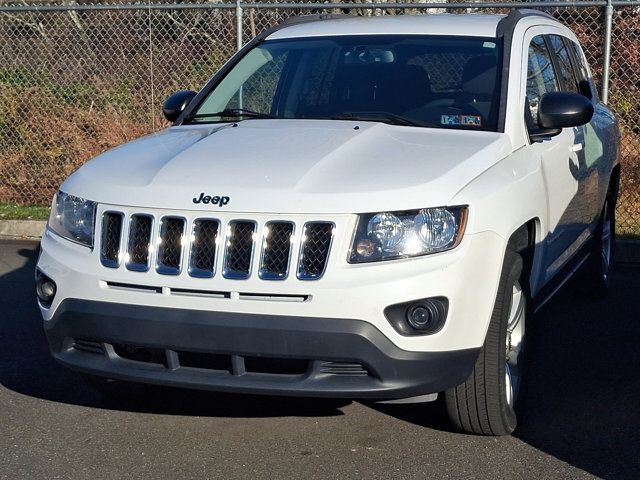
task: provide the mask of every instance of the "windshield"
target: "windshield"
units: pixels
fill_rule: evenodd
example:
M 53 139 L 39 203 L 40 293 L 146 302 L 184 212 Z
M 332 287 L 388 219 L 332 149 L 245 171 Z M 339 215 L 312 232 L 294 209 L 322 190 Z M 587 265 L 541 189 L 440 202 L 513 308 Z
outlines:
M 213 89 L 197 109 L 186 120 L 190 122 L 212 122 L 261 118 L 359 120 L 428 127 L 496 131 L 499 96 L 498 76 L 500 72 L 501 48 L 497 39 L 486 38 L 403 35 L 378 36 L 343 36 L 265 41 L 248 52 Z

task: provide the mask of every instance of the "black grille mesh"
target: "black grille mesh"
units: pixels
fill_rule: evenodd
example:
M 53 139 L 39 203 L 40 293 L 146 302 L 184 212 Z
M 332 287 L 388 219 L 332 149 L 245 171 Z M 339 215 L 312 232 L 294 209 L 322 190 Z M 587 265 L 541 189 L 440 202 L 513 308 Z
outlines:
M 266 225 L 267 231 L 263 245 L 263 255 L 260 276 L 266 278 L 283 278 L 287 274 L 291 249 L 291 238 L 294 227 L 292 223 L 288 222 L 271 222 Z
M 185 220 L 181 218 L 171 217 L 166 217 L 162 219 L 160 236 L 161 240 L 158 251 L 158 263 L 160 267 L 166 267 L 177 270 L 180 266 L 182 247 L 182 238 L 184 231 L 184 226 Z
M 128 249 L 129 259 L 128 263 L 132 265 L 147 265 L 149 257 L 149 246 L 151 238 L 152 218 L 145 215 L 133 215 L 131 218 Z
M 298 273 L 300 278 L 316 278 L 322 275 L 325 269 L 328 258 L 333 232 L 333 224 L 326 222 L 315 222 L 305 224 L 304 234 Z
M 219 223 L 215 220 L 195 220 L 193 228 L 193 238 L 191 248 L 190 267 L 201 272 L 210 272 L 211 275 L 214 270 L 216 250 L 216 240 L 218 235 Z
M 120 240 L 122 229 L 123 218 L 121 214 L 109 212 L 104 214 L 102 223 L 101 246 L 101 257 L 102 261 L 105 266 L 115 267 L 119 264 Z
M 233 277 L 237 275 L 242 276 L 248 276 L 251 264 L 251 257 L 253 246 L 253 236 L 255 229 L 255 223 L 247 221 L 234 221 L 229 223 L 229 233 L 227 239 L 227 246 L 225 264 L 225 276 Z
M 320 364 L 320 372 L 323 373 L 336 375 L 359 376 L 366 376 L 369 374 L 366 368 L 361 363 L 345 362 L 322 361 Z

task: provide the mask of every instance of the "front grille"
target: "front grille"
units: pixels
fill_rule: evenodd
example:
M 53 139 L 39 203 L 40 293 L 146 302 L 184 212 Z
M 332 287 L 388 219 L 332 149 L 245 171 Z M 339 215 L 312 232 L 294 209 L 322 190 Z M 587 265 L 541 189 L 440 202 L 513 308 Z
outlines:
M 215 270 L 215 265 L 219 224 L 218 220 L 204 219 L 196 219 L 193 224 L 191 243 L 191 248 L 189 266 L 189 274 L 194 277 L 205 278 L 213 277 Z
M 223 277 L 231 279 L 244 279 L 249 277 L 251 269 L 252 256 L 254 241 L 254 235 L 256 227 L 256 223 L 251 221 L 239 220 L 234 220 L 229 223 L 227 230 L 225 259 L 223 273 Z
M 128 215 L 118 211 L 105 211 L 102 215 L 100 238 L 100 261 L 104 266 L 116 269 L 123 263 L 128 271 L 147 272 L 153 263 L 156 272 L 162 275 L 187 275 L 191 277 L 204 279 L 214 277 L 220 267 L 223 277 L 229 279 L 247 279 L 251 277 L 254 264 L 260 279 L 281 281 L 287 278 L 292 268 L 296 273 L 296 278 L 303 280 L 316 280 L 322 277 L 326 269 L 335 227 L 334 223 L 326 221 L 317 221 L 300 224 L 287 220 L 268 220 L 264 223 L 252 220 L 205 218 L 190 219 L 180 216 L 156 216 L 149 213 L 136 213 Z M 203 282 L 203 288 L 198 287 L 193 291 L 208 290 Z M 255 294 L 271 298 L 273 294 Z M 306 301 L 303 296 L 295 301 Z M 153 291 L 163 288 L 154 286 Z M 246 293 L 247 298 L 254 294 Z M 303 235 L 298 234 L 299 227 Z
M 105 267 L 116 268 L 120 265 L 120 249 L 123 219 L 123 214 L 118 212 L 106 212 L 103 216 L 102 225 L 101 248 L 100 252 L 101 262 Z
M 174 275 L 180 273 L 181 268 L 182 250 L 183 240 L 186 221 L 182 218 L 176 217 L 163 217 L 160 226 L 160 236 L 158 248 L 157 266 L 156 269 L 158 273 Z
M 330 222 L 310 222 L 305 224 L 303 233 L 298 272 L 298 279 L 309 280 L 318 279 L 323 275 L 326 268 L 329 253 L 333 236 L 334 224 Z
M 266 223 L 262 248 L 262 256 L 259 274 L 260 278 L 270 280 L 283 279 L 287 277 L 289 267 L 291 251 L 291 242 L 294 229 L 293 223 L 276 221 Z
M 137 271 L 147 271 L 149 268 L 150 245 L 153 220 L 151 216 L 137 214 L 131 216 L 126 263 L 127 269 Z

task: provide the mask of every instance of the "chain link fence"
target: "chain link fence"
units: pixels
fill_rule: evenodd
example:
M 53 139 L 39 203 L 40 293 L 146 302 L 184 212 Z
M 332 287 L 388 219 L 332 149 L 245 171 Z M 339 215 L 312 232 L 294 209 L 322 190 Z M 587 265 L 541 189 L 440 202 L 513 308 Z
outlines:
M 618 114 L 622 131 L 622 186 L 618 214 L 620 235 L 640 236 L 640 0 L 527 3 L 503 2 L 481 3 L 313 3 L 261 4 L 236 2 L 119 4 L 77 4 L 73 2 L 33 4 L 0 3 L 0 196 L 0 203 L 47 204 L 62 180 L 85 161 L 109 148 L 168 125 L 160 113 L 162 102 L 173 90 L 198 88 L 243 44 L 265 29 L 293 15 L 316 13 L 349 13 L 359 15 L 390 15 L 425 13 L 506 13 L 513 7 L 536 7 L 552 14 L 577 33 L 590 62 L 596 82 L 601 87 L 606 77 L 606 38 L 611 40 L 608 82 L 608 102 Z M 608 13 L 612 13 L 610 35 L 607 27 Z

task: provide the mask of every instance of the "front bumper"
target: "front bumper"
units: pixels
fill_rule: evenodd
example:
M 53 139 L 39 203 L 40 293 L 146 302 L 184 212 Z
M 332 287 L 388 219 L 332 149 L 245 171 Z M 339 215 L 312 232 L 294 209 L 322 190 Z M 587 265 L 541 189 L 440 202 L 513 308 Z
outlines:
M 480 348 L 440 352 L 414 352 L 400 349 L 370 323 L 362 320 L 232 313 L 119 304 L 77 299 L 65 299 L 59 306 L 53 318 L 45 323 L 45 329 L 52 353 L 59 362 L 76 370 L 112 378 L 173 386 L 232 392 L 363 399 L 395 399 L 435 393 L 460 384 L 471 372 Z M 210 367 L 181 365 L 181 356 L 196 352 L 216 359 Z M 143 348 L 154 353 L 147 362 L 117 354 L 124 346 Z M 303 367 L 302 371 L 287 371 L 287 362 Z M 269 367 L 273 360 L 278 362 L 276 370 Z
M 245 280 L 225 279 L 220 275 L 207 279 L 189 277 L 186 271 L 179 275 L 162 275 L 152 268 L 147 272 L 128 271 L 122 264 L 118 269 L 101 266 L 98 248 L 90 249 L 72 243 L 46 231 L 42 239 L 38 269 L 57 283 L 57 293 L 49 309 L 40 307 L 46 325 L 54 320 L 62 303 L 69 299 L 96 301 L 111 305 L 145 306 L 252 316 L 357 319 L 370 324 L 401 350 L 420 352 L 446 352 L 479 348 L 483 344 L 495 298 L 505 244 L 502 238 L 491 232 L 468 234 L 457 248 L 450 251 L 421 257 L 357 265 L 346 264 L 346 255 L 351 243 L 350 235 L 336 235 L 326 274 L 318 281 L 300 281 L 293 275 L 282 281 L 264 281 L 255 275 Z M 385 317 L 384 311 L 388 306 L 430 297 L 446 297 L 449 301 L 448 319 L 443 328 L 435 334 L 406 336 L 397 332 Z M 350 232 L 354 229 L 341 218 L 331 218 L 342 232 Z M 254 271 L 258 268 L 256 255 Z M 296 218 L 298 223 L 305 220 Z

